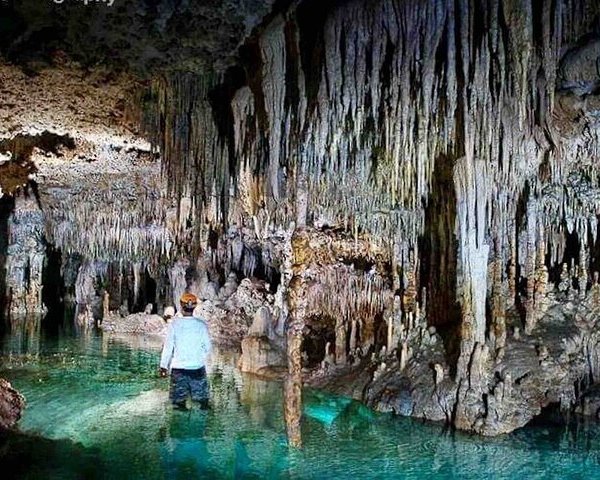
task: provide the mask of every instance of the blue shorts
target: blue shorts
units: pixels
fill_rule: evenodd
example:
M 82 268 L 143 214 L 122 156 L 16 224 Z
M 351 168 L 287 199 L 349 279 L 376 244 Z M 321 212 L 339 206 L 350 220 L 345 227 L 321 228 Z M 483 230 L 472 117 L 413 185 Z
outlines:
M 170 398 L 173 404 L 178 405 L 184 404 L 189 393 L 193 401 L 207 402 L 209 398 L 208 382 L 206 376 L 206 371 L 204 367 L 192 370 L 184 369 L 171 369 Z

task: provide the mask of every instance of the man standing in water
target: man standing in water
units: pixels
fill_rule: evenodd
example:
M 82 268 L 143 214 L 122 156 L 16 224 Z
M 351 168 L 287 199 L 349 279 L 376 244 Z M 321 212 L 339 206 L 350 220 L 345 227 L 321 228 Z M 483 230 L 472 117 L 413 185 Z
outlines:
M 184 293 L 180 300 L 183 317 L 175 317 L 168 325 L 167 336 L 163 347 L 160 364 L 160 377 L 167 377 L 170 368 L 171 375 L 170 392 L 170 398 L 175 408 L 187 410 L 186 401 L 189 393 L 193 401 L 200 402 L 201 408 L 208 408 L 209 393 L 205 366 L 207 357 L 211 350 L 211 344 L 208 327 L 203 320 L 192 315 L 198 303 L 197 297 L 190 293 Z

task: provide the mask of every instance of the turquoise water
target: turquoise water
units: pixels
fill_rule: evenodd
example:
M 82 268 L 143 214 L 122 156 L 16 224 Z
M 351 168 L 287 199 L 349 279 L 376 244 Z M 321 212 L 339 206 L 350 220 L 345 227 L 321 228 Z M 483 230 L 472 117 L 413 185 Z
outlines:
M 0 444 L 0 463 L 17 469 L 13 478 L 61 478 L 154 479 L 232 478 L 349 479 L 383 478 L 532 479 L 600 478 L 600 430 L 595 424 L 564 427 L 531 427 L 501 438 L 487 439 L 445 431 L 441 426 L 375 413 L 350 400 L 309 391 L 305 392 L 304 447 L 298 451 L 288 451 L 283 423 L 281 385 L 240 374 L 236 369 L 234 355 L 218 354 L 209 369 L 213 410 L 171 411 L 167 397 L 168 382 L 156 376 L 159 346 L 133 337 L 119 338 L 70 332 L 48 336 L 31 327 L 3 338 L 0 376 L 6 377 L 27 397 L 28 405 L 20 425 L 22 430 L 38 437 L 11 437 Z M 2 468 L 1 478 L 6 478 L 7 468 Z

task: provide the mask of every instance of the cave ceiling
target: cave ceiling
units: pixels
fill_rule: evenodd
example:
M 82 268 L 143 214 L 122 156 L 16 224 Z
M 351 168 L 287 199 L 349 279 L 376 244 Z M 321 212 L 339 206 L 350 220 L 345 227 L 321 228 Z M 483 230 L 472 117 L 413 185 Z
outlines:
M 177 71 L 198 72 L 208 69 L 222 70 L 233 62 L 239 45 L 271 13 L 275 0 L 141 0 L 135 1 L 113 0 L 100 1 L 66 0 L 12 0 L 0 3 L 0 50 L 7 59 L 35 70 L 63 51 L 86 66 L 100 64 L 109 65 L 117 69 L 128 70 L 147 78 L 163 71 Z
M 131 103 L 139 92 L 146 91 L 149 79 L 175 72 L 200 73 L 206 71 L 221 72 L 235 61 L 238 47 L 271 12 L 275 0 L 215 0 L 203 1 L 155 0 L 95 2 L 22 0 L 2 2 L 0 8 L 0 194 L 18 194 L 33 180 L 39 187 L 38 193 L 48 209 L 71 199 L 72 204 L 81 206 L 87 202 L 92 208 L 108 201 L 99 192 L 114 197 L 114 191 L 131 192 L 148 185 L 157 186 L 160 169 L 159 159 L 138 129 Z

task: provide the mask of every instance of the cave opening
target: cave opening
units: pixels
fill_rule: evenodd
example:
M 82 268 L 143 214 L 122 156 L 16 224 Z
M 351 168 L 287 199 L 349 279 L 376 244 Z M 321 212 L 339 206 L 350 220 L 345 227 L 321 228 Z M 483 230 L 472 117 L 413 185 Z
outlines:
M 259 245 L 249 245 L 245 244 L 243 248 L 242 255 L 238 266 L 232 270 L 239 278 L 252 277 L 264 281 L 268 284 L 270 293 L 275 293 L 281 283 L 281 275 L 277 259 L 270 262 L 264 260 L 268 257 L 268 252 L 265 252 Z
M 441 156 L 436 159 L 430 198 L 425 209 L 425 225 L 424 234 L 420 239 L 419 250 L 424 253 L 421 257 L 420 285 L 419 295 L 425 287 L 427 298 L 427 321 L 429 326 L 434 326 L 443 340 L 449 365 L 454 368 L 460 352 L 460 342 L 459 333 L 461 321 L 461 310 L 457 297 L 457 264 L 458 246 L 455 233 L 457 210 L 457 202 L 453 176 L 453 160 L 449 157 Z
M 539 428 L 558 427 L 563 427 L 571 424 L 575 417 L 572 413 L 570 408 L 567 409 L 563 408 L 560 402 L 552 402 L 541 408 L 540 413 L 528 422 L 527 427 Z
M 133 268 L 137 267 L 127 269 L 132 272 L 127 277 L 126 285 L 122 285 L 128 294 L 124 297 L 128 299 L 129 309 L 130 313 L 144 312 L 149 304 L 152 304 L 152 311 L 149 313 L 156 313 L 158 308 L 157 303 L 157 293 L 159 289 L 157 281 L 152 275 L 147 265 L 140 271 L 141 275 L 136 292 L 136 283 L 134 279 Z
M 65 313 L 64 302 L 65 289 L 62 271 L 62 252 L 50 244 L 46 244 L 46 259 L 42 273 L 42 301 L 47 309 L 47 313 L 44 324 L 51 323 L 58 321 L 62 322 Z
M 373 351 L 377 352 L 387 345 L 387 338 L 388 326 L 384 316 L 383 312 L 379 312 L 374 315 L 372 322 L 373 322 Z M 357 345 L 361 345 L 360 344 L 357 338 Z
M 597 223 L 595 232 L 588 232 L 588 245 L 590 245 L 589 259 L 590 259 L 589 267 L 590 277 L 590 282 L 594 280 L 594 275 L 600 273 L 600 218 L 598 215 L 596 218 L 596 223 Z
M 302 366 L 305 368 L 314 368 L 319 366 L 326 356 L 325 349 L 329 342 L 329 353 L 335 353 L 335 319 L 329 315 L 323 314 L 316 314 L 308 317 L 304 328 L 301 351 L 302 351 Z
M 152 276 L 147 266 L 145 270 L 144 287 L 143 289 L 144 293 L 144 304 L 143 308 L 145 308 L 147 304 L 152 304 L 152 310 L 150 313 L 157 313 L 157 292 L 158 288 L 157 286 L 157 282 Z
M 579 288 L 579 281 L 572 268 L 579 265 L 580 259 L 581 242 L 584 241 L 579 236 L 576 230 L 569 232 L 565 227 L 565 246 L 562 260 L 553 265 L 548 265 L 549 261 L 545 264 L 548 266 L 549 281 L 554 283 L 557 287 L 560 282 L 563 267 L 566 263 L 567 268 L 571 269 L 571 287 Z

